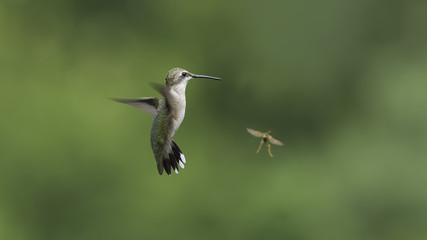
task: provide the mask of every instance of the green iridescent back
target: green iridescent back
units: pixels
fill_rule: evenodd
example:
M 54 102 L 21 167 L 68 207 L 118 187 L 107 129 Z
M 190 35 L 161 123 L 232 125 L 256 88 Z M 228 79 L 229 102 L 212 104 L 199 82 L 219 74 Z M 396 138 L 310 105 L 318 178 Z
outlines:
M 167 134 L 167 130 L 165 122 L 168 115 L 168 109 L 166 105 L 166 102 L 164 98 L 162 98 L 156 115 L 153 121 L 150 137 L 151 145 L 156 159 L 160 158 L 162 147 L 164 144 L 165 138 Z

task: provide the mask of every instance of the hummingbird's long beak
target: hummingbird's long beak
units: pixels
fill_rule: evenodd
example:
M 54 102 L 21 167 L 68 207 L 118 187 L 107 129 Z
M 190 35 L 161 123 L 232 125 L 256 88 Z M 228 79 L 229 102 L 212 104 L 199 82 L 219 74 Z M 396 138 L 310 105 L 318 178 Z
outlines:
M 221 78 L 209 76 L 203 75 L 192 74 L 191 76 L 194 78 L 203 78 L 217 80 L 221 80 Z

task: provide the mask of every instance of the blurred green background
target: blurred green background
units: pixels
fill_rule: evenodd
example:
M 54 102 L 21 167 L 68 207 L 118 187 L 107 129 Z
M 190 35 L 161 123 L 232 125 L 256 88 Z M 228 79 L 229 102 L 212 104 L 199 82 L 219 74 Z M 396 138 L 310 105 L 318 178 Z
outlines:
M 194 1 L 0 0 L 0 7 L 0 137 L 0 239 L 334 239 L 426 239 L 427 205 L 427 110 L 427 1 L 350 0 L 300 1 Z M 224 81 L 194 80 L 188 84 L 186 117 L 175 138 L 189 162 L 179 175 L 158 176 L 149 141 L 152 117 L 136 109 L 108 100 L 108 97 L 129 97 L 158 96 L 148 82 L 162 82 L 168 70 L 179 66 L 195 73 L 221 77 Z M 263 131 L 272 130 L 272 135 L 285 143 L 285 147 L 273 146 L 274 158 L 270 158 L 265 150 L 255 155 L 260 140 L 246 133 L 246 126 Z

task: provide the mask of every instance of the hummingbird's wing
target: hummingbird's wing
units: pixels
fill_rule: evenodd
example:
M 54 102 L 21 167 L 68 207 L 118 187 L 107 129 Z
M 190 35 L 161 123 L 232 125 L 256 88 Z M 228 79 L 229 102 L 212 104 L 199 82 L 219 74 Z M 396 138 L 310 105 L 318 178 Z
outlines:
M 157 98 L 152 97 L 148 97 L 146 98 L 128 99 L 112 98 L 112 100 L 130 105 L 136 107 L 141 110 L 153 116 L 155 116 L 157 108 L 158 108 L 159 104 L 159 99 Z
M 150 83 L 153 88 L 161 94 L 164 98 L 166 105 L 168 109 L 170 108 L 169 101 L 168 103 L 167 99 L 172 99 L 174 96 L 171 95 L 171 91 L 168 91 L 168 88 L 164 85 L 157 83 L 151 82 L 153 83 Z
M 283 146 L 283 143 L 280 141 L 276 139 L 271 136 L 268 136 L 269 143 L 270 142 L 273 144 Z
M 150 84 L 154 89 L 167 98 L 168 98 L 168 94 L 169 94 L 167 90 L 167 87 L 164 85 L 157 83 L 151 82 Z
M 263 135 L 263 133 L 256 130 L 255 130 L 248 128 L 247 127 L 247 131 L 254 136 L 258 137 L 262 137 Z

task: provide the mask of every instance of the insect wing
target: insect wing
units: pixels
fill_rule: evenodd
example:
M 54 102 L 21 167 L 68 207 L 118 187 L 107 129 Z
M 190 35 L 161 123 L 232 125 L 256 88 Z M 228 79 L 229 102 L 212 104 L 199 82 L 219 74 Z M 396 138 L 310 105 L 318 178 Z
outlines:
M 254 136 L 258 137 L 262 137 L 263 135 L 263 133 L 256 130 L 255 130 L 248 128 L 247 127 L 247 131 Z
M 271 142 L 273 144 L 283 146 L 283 143 L 280 141 L 276 139 L 271 136 L 268 137 L 269 142 Z

